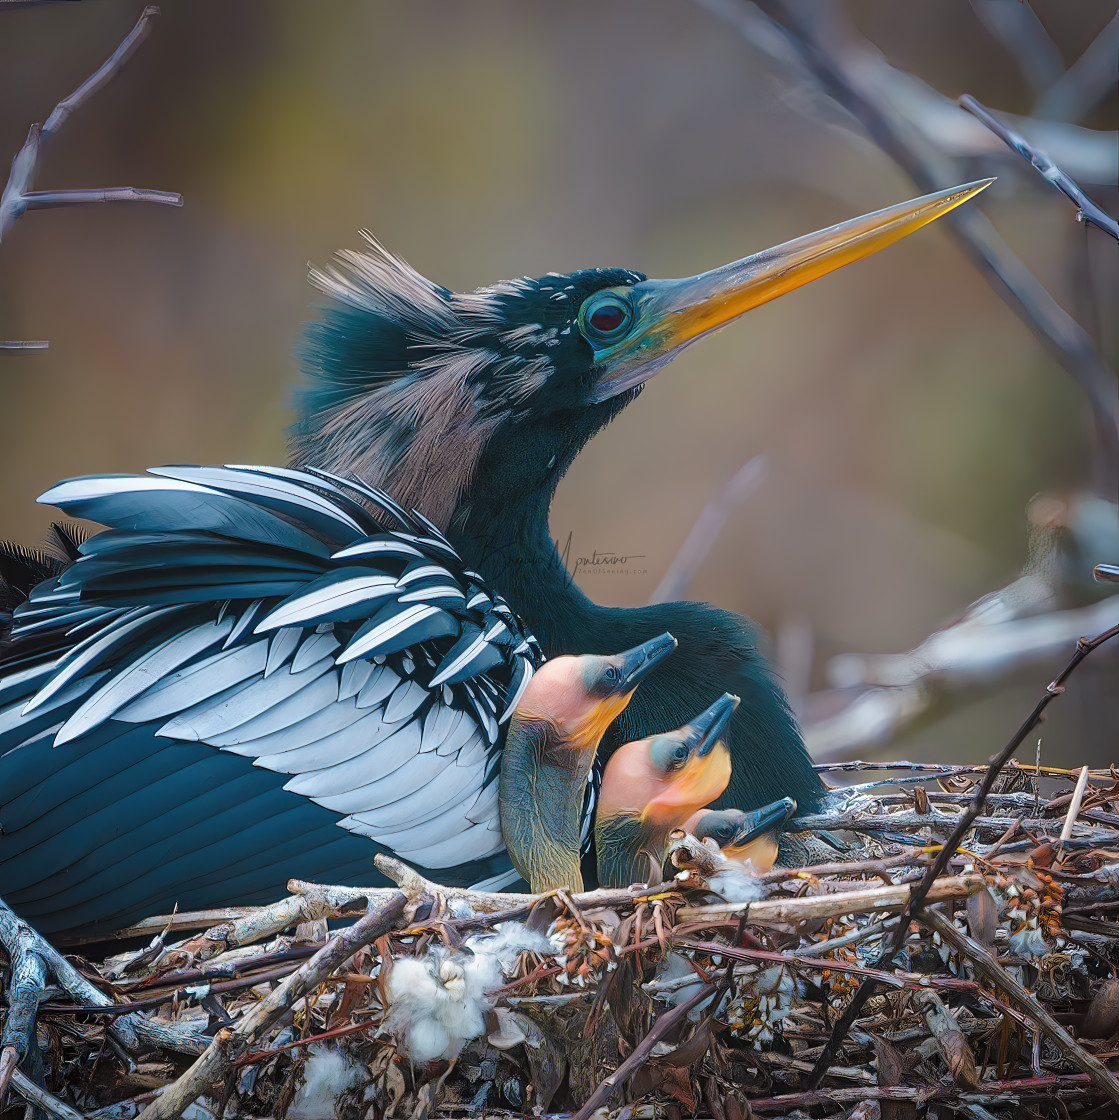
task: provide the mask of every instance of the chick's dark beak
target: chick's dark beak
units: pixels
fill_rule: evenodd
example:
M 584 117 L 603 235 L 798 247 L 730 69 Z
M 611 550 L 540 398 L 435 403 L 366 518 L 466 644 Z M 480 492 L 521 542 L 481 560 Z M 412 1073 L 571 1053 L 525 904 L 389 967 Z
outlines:
M 724 736 L 729 722 L 740 702 L 738 697 L 729 693 L 725 693 L 706 710 L 687 724 L 685 730 L 685 742 L 699 758 L 708 755 L 714 747 Z
M 617 655 L 615 661 L 619 671 L 617 685 L 614 691 L 627 693 L 633 691 L 643 679 L 647 676 L 670 654 L 677 648 L 677 640 L 668 632 Z
M 986 178 L 870 213 L 807 235 L 696 276 L 681 279 L 649 280 L 634 285 L 627 297 L 633 301 L 634 328 L 613 346 L 596 352 L 595 357 L 602 371 L 591 400 L 601 402 L 643 383 L 690 342 L 721 327 L 750 310 L 844 266 L 868 256 L 918 230 L 976 195 L 995 180 Z

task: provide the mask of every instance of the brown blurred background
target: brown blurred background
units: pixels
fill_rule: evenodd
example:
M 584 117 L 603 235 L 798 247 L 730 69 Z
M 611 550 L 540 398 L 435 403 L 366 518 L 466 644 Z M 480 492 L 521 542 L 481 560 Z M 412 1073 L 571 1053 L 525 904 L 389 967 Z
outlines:
M 33 543 L 51 518 L 33 499 L 59 477 L 174 462 L 282 462 L 296 339 L 314 298 L 304 274 L 367 227 L 435 281 L 465 289 L 515 275 L 599 265 L 631 266 L 656 276 L 684 275 L 920 192 L 871 144 L 811 107 L 795 79 L 702 7 L 679 0 L 597 0 L 552 4 L 260 0 L 170 0 L 141 52 L 49 142 L 37 187 L 131 185 L 182 191 L 184 208 L 122 205 L 27 213 L 0 247 L 0 338 L 50 339 L 49 351 L 0 358 L 0 534 Z M 636 557 L 623 573 L 596 569 L 579 577 L 592 598 L 624 605 L 646 602 L 703 506 L 752 455 L 767 455 L 766 480 L 734 512 L 689 593 L 750 614 L 767 628 L 806 623 L 814 642 L 812 686 L 824 688 L 827 659 L 838 652 L 905 650 L 1016 573 L 1026 559 L 1025 507 L 1035 493 L 1077 490 L 1088 476 L 1086 407 L 1071 381 L 938 227 L 762 309 L 679 358 L 578 461 L 557 496 L 552 529 L 577 555 L 608 550 Z M 1000 174 L 981 202 L 1009 242 L 1070 312 L 1091 328 L 1112 367 L 1118 347 L 1119 258 L 1114 241 L 1073 221 L 1073 208 L 1010 156 L 975 162 L 973 175 Z M 5 161 L 56 102 L 108 56 L 140 12 L 137 0 L 88 0 L 0 11 L 0 154 Z M 1014 59 L 965 0 L 857 0 L 846 11 L 889 61 L 952 98 L 969 91 L 997 110 L 1028 114 L 1034 96 Z M 981 694 L 886 751 L 896 756 L 984 759 L 1005 740 L 1049 677 L 1038 668 Z M 1055 709 L 1044 758 L 1055 765 L 1114 759 L 1113 663 L 1103 660 Z M 1116 13 L 1113 0 L 1040 0 L 1032 5 L 1066 65 L 1072 62 Z M 1114 95 L 1079 123 L 1099 131 L 1117 128 Z M 1117 211 L 1115 185 L 1083 183 L 1108 210 Z

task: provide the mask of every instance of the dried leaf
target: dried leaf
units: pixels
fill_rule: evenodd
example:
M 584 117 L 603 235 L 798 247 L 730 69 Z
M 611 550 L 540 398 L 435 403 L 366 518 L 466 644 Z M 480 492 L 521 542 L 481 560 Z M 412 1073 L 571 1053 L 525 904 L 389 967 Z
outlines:
M 985 887 L 967 900 L 966 908 L 968 929 L 971 936 L 985 946 L 990 947 L 994 945 L 995 930 L 998 926 L 998 909 L 997 904 L 989 889 Z
M 1108 1038 L 1119 1029 L 1119 980 L 1112 978 L 1101 985 L 1091 1002 L 1080 1029 L 1081 1036 L 1092 1038 Z
M 875 1051 L 878 1083 L 879 1087 L 888 1087 L 903 1084 L 908 1068 L 908 1064 L 896 1048 L 886 1040 L 877 1036 L 872 1036 L 872 1043 Z M 913 1102 L 903 1101 L 882 1101 L 881 1106 L 882 1120 L 916 1120 L 917 1112 Z
M 924 1012 L 926 1021 L 956 1084 L 967 1089 L 975 1089 L 978 1085 L 978 1076 L 974 1056 L 967 1038 L 960 1030 L 956 1019 L 937 994 L 930 991 L 923 991 L 915 994 L 914 1001 Z

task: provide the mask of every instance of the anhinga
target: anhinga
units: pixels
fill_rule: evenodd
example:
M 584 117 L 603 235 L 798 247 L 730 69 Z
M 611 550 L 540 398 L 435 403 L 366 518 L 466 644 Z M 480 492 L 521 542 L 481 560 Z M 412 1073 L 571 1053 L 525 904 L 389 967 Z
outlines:
M 692 814 L 721 795 L 731 779 L 731 757 L 724 743 L 725 733 L 740 699 L 726 692 L 703 712 L 677 730 L 620 745 L 605 764 L 595 817 L 595 840 L 599 883 L 606 887 L 624 887 L 636 882 L 657 882 L 665 860 L 669 835 L 673 830 L 682 827 Z
M 781 831 L 797 809 L 796 802 L 790 798 L 784 798 L 767 806 L 748 812 L 736 809 L 719 810 L 707 808 L 697 811 L 682 826 L 700 840 L 713 839 L 727 858 L 750 864 L 756 874 L 770 870 L 777 858 Z
M 0 667 L 0 895 L 46 932 L 119 926 L 145 913 L 274 898 L 290 877 L 366 881 L 377 844 L 451 882 L 509 881 L 495 798 L 504 718 L 542 654 L 611 653 L 671 631 L 681 649 L 654 673 L 605 737 L 600 752 L 685 722 L 726 690 L 743 698 L 726 736 L 734 770 L 724 803 L 748 810 L 789 795 L 810 812 L 823 794 L 787 704 L 760 655 L 748 621 L 706 604 L 676 603 L 626 610 L 598 607 L 573 586 L 548 532 L 548 509 L 557 484 L 577 454 L 683 347 L 759 305 L 912 233 L 984 189 L 981 181 L 879 211 L 686 280 L 649 280 L 634 271 L 599 269 L 513 281 L 461 295 L 435 285 L 374 243 L 314 277 L 333 302 L 308 333 L 292 468 L 164 468 L 139 477 L 93 477 L 61 483 L 40 499 L 107 526 L 60 577 L 49 576 L 19 609 Z
M 501 758 L 499 808 L 502 836 L 513 864 L 535 893 L 567 887 L 582 892 L 581 855 L 594 801 L 586 796 L 596 753 L 607 728 L 626 707 L 640 683 L 677 646 L 674 638 L 666 633 L 642 645 L 610 657 L 595 655 L 562 655 L 545 662 L 525 688 L 510 721 Z

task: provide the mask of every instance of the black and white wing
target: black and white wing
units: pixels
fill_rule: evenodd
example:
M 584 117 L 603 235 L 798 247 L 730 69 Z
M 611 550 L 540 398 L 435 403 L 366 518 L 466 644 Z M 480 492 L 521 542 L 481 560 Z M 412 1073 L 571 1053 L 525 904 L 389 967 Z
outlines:
M 11 641 L 0 658 L 0 875 L 19 829 L 36 821 L 27 798 L 55 812 L 59 783 L 78 780 L 54 760 L 41 766 L 38 790 L 33 752 L 74 751 L 85 781 L 96 779 L 101 803 L 111 803 L 119 763 L 113 743 L 132 742 L 130 729 L 141 729 L 156 746 L 195 744 L 210 748 L 201 757 L 233 756 L 275 776 L 276 785 L 332 814 L 335 826 L 435 872 L 474 864 L 503 851 L 497 812 L 497 775 L 505 721 L 543 655 L 533 637 L 430 523 L 359 483 L 322 474 L 280 468 L 176 466 L 137 476 L 94 476 L 61 482 L 39 500 L 108 527 L 82 545 L 76 562 L 38 586 L 15 614 Z M 21 846 L 25 869 L 55 835 L 41 825 L 42 836 Z M 224 770 L 196 766 L 181 781 L 219 781 Z M 119 778 L 122 796 L 136 785 Z

